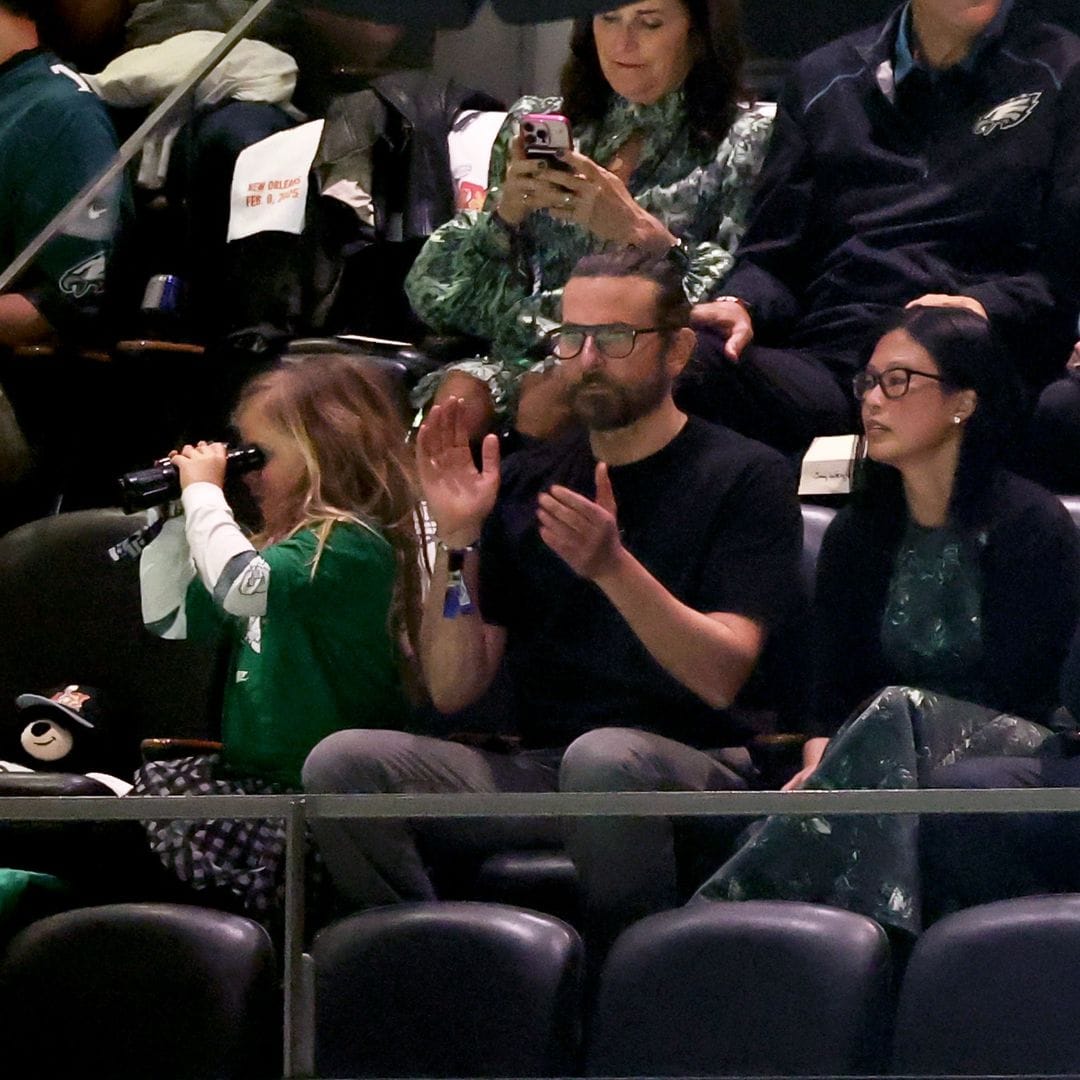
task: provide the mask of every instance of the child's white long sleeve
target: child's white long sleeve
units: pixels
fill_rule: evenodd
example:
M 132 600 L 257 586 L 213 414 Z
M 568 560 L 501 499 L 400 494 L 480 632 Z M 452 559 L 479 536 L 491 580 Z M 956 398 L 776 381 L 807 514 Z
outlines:
M 196 482 L 187 486 L 182 493 L 187 544 L 200 578 L 216 605 L 229 614 L 243 618 L 261 616 L 266 613 L 270 574 L 270 568 L 237 524 L 221 489 L 210 482 Z

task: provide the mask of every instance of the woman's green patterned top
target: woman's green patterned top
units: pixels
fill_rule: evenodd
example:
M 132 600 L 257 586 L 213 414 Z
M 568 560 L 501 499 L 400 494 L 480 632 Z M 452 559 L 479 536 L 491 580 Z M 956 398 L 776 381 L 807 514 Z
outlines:
M 894 670 L 904 672 L 905 683 L 964 699 L 982 700 L 986 689 L 975 684 L 972 675 L 982 655 L 982 578 L 976 540 L 970 541 L 956 527 L 927 528 L 910 521 L 900 545 L 882 619 L 881 639 L 884 656 Z
M 406 290 L 415 312 L 437 331 L 471 334 L 492 341 L 492 362 L 513 382 L 542 357 L 540 339 L 558 320 L 562 287 L 582 255 L 604 249 L 605 244 L 574 223 L 560 222 L 541 211 L 533 213 L 513 235 L 492 220 L 518 119 L 527 112 L 559 112 L 560 98 L 524 97 L 515 103 L 492 149 L 488 195 L 483 211 L 462 211 L 431 235 L 406 279 Z M 609 166 L 619 149 L 635 131 L 645 136 L 642 157 L 627 186 L 636 201 L 685 243 L 690 259 L 684 287 L 692 303 L 712 297 L 732 265 L 734 249 L 744 228 L 753 185 L 764 156 L 772 121 L 772 105 L 743 107 L 723 140 L 709 148 L 692 145 L 683 92 L 679 89 L 650 105 L 636 105 L 617 97 L 601 122 L 580 125 L 574 133 L 576 148 L 602 166 Z M 502 379 L 496 396 L 508 389 Z

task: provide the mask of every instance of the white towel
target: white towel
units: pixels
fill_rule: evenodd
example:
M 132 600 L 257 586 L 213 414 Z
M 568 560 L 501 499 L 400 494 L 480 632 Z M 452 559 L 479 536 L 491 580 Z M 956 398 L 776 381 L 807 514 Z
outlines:
M 84 75 L 85 79 L 108 104 L 118 107 L 148 107 L 160 104 L 213 50 L 225 35 L 212 31 L 190 31 L 170 38 L 159 44 L 131 50 L 120 55 L 97 75 Z M 288 107 L 296 84 L 297 68 L 295 60 L 286 53 L 260 41 L 242 40 L 196 87 L 193 98 L 196 108 L 210 107 L 228 99 L 276 104 Z M 156 191 L 164 185 L 172 143 L 183 119 L 167 123 L 152 135 L 145 145 L 137 183 L 143 187 Z

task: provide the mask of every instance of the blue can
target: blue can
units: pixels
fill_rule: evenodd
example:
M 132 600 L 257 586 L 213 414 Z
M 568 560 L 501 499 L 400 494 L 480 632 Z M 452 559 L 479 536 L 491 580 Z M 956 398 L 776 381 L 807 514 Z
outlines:
M 141 305 L 141 310 L 145 313 L 159 313 L 163 315 L 174 316 L 178 314 L 181 306 L 184 284 L 180 277 L 170 274 L 155 274 L 148 280 Z

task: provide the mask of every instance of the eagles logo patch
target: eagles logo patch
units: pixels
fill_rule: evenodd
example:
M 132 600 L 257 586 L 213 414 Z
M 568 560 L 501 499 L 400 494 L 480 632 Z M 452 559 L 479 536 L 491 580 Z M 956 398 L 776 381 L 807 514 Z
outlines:
M 263 559 L 256 557 L 249 562 L 238 581 L 238 590 L 241 595 L 248 596 L 267 592 L 269 583 L 270 567 Z
M 91 293 L 99 294 L 104 291 L 106 270 L 106 257 L 104 252 L 99 252 L 67 270 L 60 279 L 59 286 L 62 292 L 80 299 Z
M 1016 127 L 1030 116 L 1038 104 L 1042 96 L 1042 92 L 1029 92 L 1009 99 L 992 108 L 977 120 L 972 130 L 976 135 L 988 136 L 998 131 L 1003 131 Z

